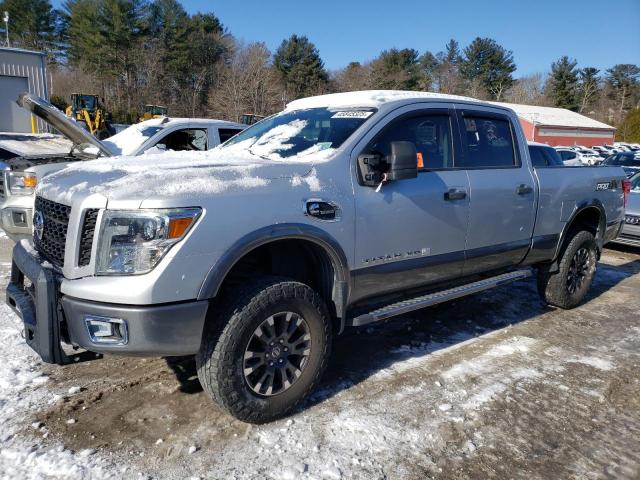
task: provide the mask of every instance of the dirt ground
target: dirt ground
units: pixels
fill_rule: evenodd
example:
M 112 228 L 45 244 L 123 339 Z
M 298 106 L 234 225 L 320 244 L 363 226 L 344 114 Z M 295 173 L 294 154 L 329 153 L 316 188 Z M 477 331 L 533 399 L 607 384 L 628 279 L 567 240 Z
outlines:
M 45 442 L 75 451 L 87 450 L 108 460 L 113 476 L 163 478 L 460 478 L 640 478 L 640 251 L 619 247 L 605 251 L 586 303 L 572 312 L 543 307 L 532 279 L 401 317 L 373 327 L 351 330 L 336 340 L 332 362 L 319 390 L 294 416 L 265 426 L 249 426 L 227 416 L 201 391 L 192 358 L 156 359 L 110 357 L 63 368 L 43 365 L 44 374 L 49 376 L 48 387 L 61 395 L 57 401 L 24 417 L 24 437 L 47 433 Z

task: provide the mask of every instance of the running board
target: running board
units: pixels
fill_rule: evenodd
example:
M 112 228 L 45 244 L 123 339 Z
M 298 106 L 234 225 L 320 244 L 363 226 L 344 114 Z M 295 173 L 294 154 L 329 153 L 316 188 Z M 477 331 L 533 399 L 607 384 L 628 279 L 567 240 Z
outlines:
M 391 304 L 365 314 L 353 318 L 349 325 L 356 326 L 360 326 L 379 321 L 427 307 L 459 298 L 529 277 L 532 275 L 531 269 L 515 271 L 488 278 L 457 287 L 425 295 Z

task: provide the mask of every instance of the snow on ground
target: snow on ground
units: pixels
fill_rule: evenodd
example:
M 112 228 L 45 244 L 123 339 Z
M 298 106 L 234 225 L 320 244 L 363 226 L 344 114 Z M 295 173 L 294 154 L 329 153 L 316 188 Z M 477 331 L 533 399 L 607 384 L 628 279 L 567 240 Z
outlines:
M 198 389 L 180 390 L 189 383 L 176 377 L 178 369 L 159 359 L 124 359 L 117 357 L 62 368 L 42 365 L 20 336 L 21 323 L 5 305 L 0 308 L 0 479 L 44 478 L 262 478 L 287 479 L 398 478 L 594 478 L 598 477 L 637 478 L 640 468 L 637 457 L 640 423 L 638 366 L 640 346 L 640 329 L 631 312 L 636 311 L 640 272 L 640 256 L 606 254 L 587 305 L 569 312 L 543 308 L 538 300 L 533 279 L 374 326 L 350 332 L 335 341 L 333 361 L 321 385 L 301 409 L 289 418 L 261 426 L 245 425 L 227 416 Z M 0 240 L 0 275 L 4 286 L 9 272 L 7 240 Z
M 42 441 L 48 437 L 48 430 L 38 423 L 27 424 L 30 412 L 34 412 L 58 401 L 61 395 L 55 392 L 55 386 L 49 384 L 48 377 L 43 371 L 43 365 L 37 356 L 26 344 L 22 336 L 22 325 L 16 314 L 3 302 L 0 307 L 0 479 L 36 479 L 49 478 L 100 479 L 113 477 L 114 468 L 111 462 L 89 450 L 73 452 L 60 445 L 45 445 Z M 11 268 L 9 263 L 4 261 L 0 266 L 1 286 L 3 291 Z

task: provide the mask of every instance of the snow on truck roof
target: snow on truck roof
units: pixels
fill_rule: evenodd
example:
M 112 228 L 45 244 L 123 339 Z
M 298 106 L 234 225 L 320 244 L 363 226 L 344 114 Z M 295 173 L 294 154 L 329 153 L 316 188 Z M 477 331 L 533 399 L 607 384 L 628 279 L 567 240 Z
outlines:
M 331 108 L 352 108 L 365 107 L 378 108 L 385 104 L 414 100 L 428 100 L 459 101 L 481 103 L 479 100 L 468 97 L 428 92 L 389 90 L 367 90 L 361 91 L 338 93 L 310 97 L 292 101 L 286 106 L 286 110 L 298 110 L 302 109 L 326 107 Z
M 548 107 L 516 104 L 497 102 L 490 102 L 496 105 L 502 106 L 514 110 L 519 117 L 530 123 L 534 123 L 539 125 L 561 127 L 573 127 L 599 129 L 607 129 L 614 130 L 614 127 L 608 125 L 590 118 L 581 114 L 562 108 Z

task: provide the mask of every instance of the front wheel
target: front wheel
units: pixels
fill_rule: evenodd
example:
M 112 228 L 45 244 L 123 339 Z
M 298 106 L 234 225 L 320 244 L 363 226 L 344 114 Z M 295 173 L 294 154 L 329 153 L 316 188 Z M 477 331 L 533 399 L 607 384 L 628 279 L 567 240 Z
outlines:
M 324 304 L 319 295 L 306 285 L 285 278 L 268 276 L 258 280 L 241 291 L 228 292 L 234 297 L 207 322 L 200 351 L 196 356 L 198 376 L 203 387 L 220 406 L 236 418 L 252 423 L 264 423 L 287 415 L 315 388 L 326 366 L 331 346 L 331 324 Z
M 579 231 L 572 237 L 560 258 L 557 272 L 551 273 L 548 266 L 541 267 L 538 271 L 538 290 L 542 300 L 551 305 L 566 309 L 574 308 L 582 302 L 593 281 L 595 275 L 597 259 L 597 248 L 595 238 L 589 231 Z

